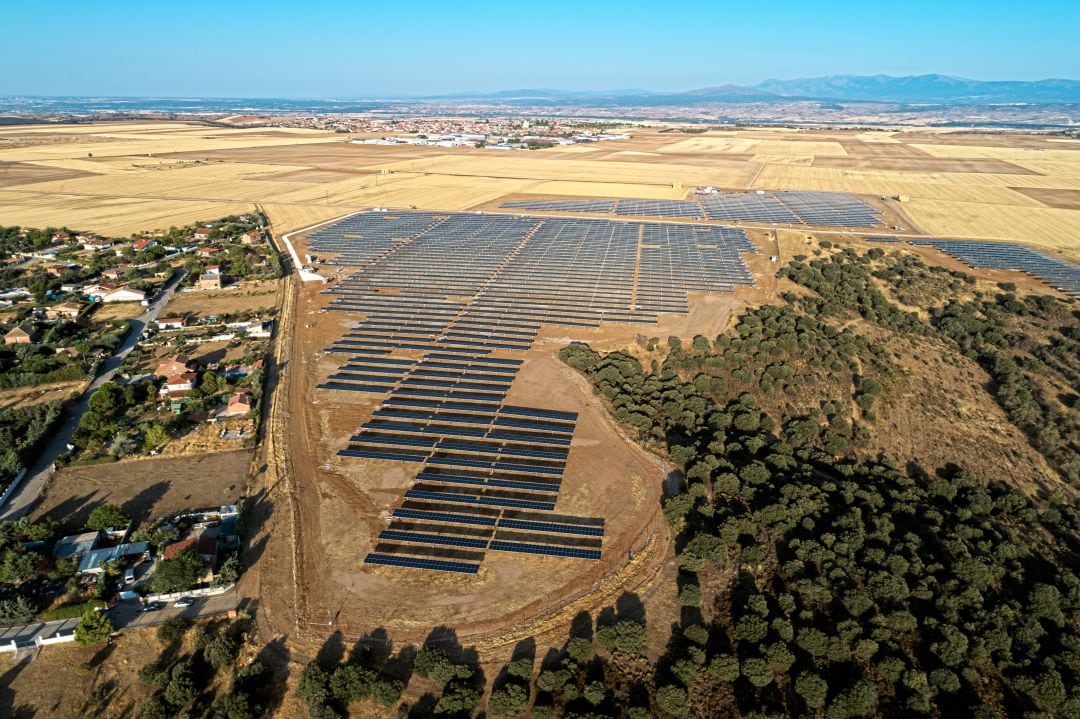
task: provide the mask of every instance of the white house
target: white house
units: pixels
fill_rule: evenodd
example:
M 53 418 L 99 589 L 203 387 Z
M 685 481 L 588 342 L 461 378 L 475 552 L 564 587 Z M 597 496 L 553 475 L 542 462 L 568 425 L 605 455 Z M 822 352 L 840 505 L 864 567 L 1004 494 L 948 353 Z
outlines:
M 193 389 L 196 378 L 196 373 L 192 372 L 185 372 L 168 377 L 160 389 L 159 394 L 160 397 L 171 397 L 175 398 L 184 396 Z
M 102 301 L 107 303 L 116 302 L 143 302 L 146 298 L 146 293 L 142 291 L 133 289 L 129 287 L 121 287 L 101 296 Z

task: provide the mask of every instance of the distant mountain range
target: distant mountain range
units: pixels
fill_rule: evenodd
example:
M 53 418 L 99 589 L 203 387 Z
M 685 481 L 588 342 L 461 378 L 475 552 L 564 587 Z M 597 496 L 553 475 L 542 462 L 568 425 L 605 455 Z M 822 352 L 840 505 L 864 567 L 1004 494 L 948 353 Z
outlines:
M 849 101 L 868 101 L 916 103 L 979 104 L 1010 103 L 1080 103 L 1080 81 L 1061 79 L 1051 79 L 1036 81 L 979 81 L 936 74 L 916 76 L 895 77 L 884 75 L 866 76 L 844 75 L 788 80 L 770 80 L 754 85 L 753 89 L 780 96 Z
M 1080 105 L 1080 81 L 1061 79 L 1033 81 L 979 81 L 941 75 L 908 76 L 904 77 L 837 75 L 789 80 L 772 79 L 749 86 L 727 84 L 681 91 L 662 92 L 636 88 L 598 91 L 575 91 L 552 89 L 519 89 L 426 96 L 406 95 L 375 97 L 361 93 L 337 98 L 91 97 L 54 97 L 0 96 L 0 123 L 5 122 L 4 116 L 122 114 L 155 112 L 184 114 L 345 113 L 412 111 L 440 112 L 446 106 L 459 111 L 473 104 L 481 114 L 504 109 L 520 112 L 567 110 L 586 115 L 590 109 L 627 110 L 627 116 L 640 116 L 689 117 L 696 113 L 721 114 L 713 105 L 754 106 L 753 112 L 770 116 L 769 104 L 816 103 L 821 110 L 842 112 L 841 104 L 872 103 L 901 106 L 906 111 L 923 112 L 941 108 L 998 105 L 1062 106 Z M 1078 109 L 1057 107 L 1052 110 L 1053 124 L 1075 125 Z
M 749 86 L 727 84 L 678 92 L 658 92 L 636 89 L 604 91 L 569 91 L 549 89 L 523 89 L 474 94 L 460 94 L 423 98 L 427 100 L 484 100 L 515 105 L 588 105 L 611 106 L 630 105 L 647 106 L 734 102 L 768 102 L 809 100 L 814 101 L 970 105 L 1027 103 L 1042 104 L 1080 103 L 1080 81 L 1061 79 L 1033 81 L 980 81 L 935 74 L 897 77 L 884 75 L 866 76 L 842 75 L 786 80 L 771 79 Z

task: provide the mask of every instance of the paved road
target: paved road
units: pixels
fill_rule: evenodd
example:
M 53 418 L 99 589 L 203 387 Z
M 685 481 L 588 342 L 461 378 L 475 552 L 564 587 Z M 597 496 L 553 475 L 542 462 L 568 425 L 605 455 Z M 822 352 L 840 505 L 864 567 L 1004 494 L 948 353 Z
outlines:
M 235 587 L 220 595 L 194 598 L 192 607 L 180 608 L 173 607 L 171 602 L 159 611 L 149 612 L 142 612 L 143 603 L 136 601 L 121 601 L 109 610 L 109 615 L 115 630 L 120 631 L 127 629 L 143 628 L 158 625 L 173 617 L 179 616 L 189 620 L 220 615 L 237 608 L 237 595 Z M 69 619 L 50 622 L 7 627 L 0 627 L 0 637 L 5 643 L 14 638 L 22 648 L 32 646 L 35 637 L 41 636 L 46 638 L 55 635 L 58 630 L 73 630 L 80 619 Z
M 60 455 L 67 451 L 67 445 L 87 408 L 89 396 L 102 385 L 111 380 L 125 359 L 141 338 L 146 327 L 155 320 L 171 298 L 186 272 L 181 270 L 163 288 L 156 299 L 143 314 L 129 321 L 130 330 L 113 355 L 106 359 L 99 368 L 96 376 L 73 407 L 69 410 L 65 419 L 55 431 L 52 437 L 28 472 L 21 485 L 0 509 L 0 520 L 14 520 L 26 514 L 41 494 L 53 472 L 53 464 Z

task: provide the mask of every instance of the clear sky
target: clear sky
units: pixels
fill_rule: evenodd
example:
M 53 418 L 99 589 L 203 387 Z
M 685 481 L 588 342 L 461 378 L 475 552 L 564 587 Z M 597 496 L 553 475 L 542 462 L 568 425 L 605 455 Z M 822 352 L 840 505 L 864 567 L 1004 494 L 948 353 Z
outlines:
M 749 84 L 773 77 L 784 79 L 832 74 L 946 74 L 978 79 L 1080 78 L 1080 2 L 1064 0 L 837 2 L 806 0 L 703 2 L 480 2 L 277 0 L 155 1 L 0 0 L 4 29 L 0 55 L 0 95 L 292 97 L 348 98 L 524 88 L 681 90 L 728 83 Z

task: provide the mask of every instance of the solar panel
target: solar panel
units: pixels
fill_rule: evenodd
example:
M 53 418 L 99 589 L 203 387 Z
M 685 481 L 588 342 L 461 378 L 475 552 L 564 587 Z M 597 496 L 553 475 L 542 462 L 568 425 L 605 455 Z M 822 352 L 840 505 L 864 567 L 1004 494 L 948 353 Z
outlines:
M 479 568 L 479 564 L 402 556 L 371 553 L 364 558 L 364 563 L 371 564 L 410 568 L 468 574 L 476 574 Z
M 542 324 L 594 329 L 605 322 L 653 324 L 661 312 L 688 313 L 688 292 L 728 292 L 753 282 L 743 254 L 757 251 L 743 230 L 733 227 L 598 219 L 450 213 L 359 213 L 309 234 L 309 248 L 347 270 L 347 275 L 325 289 L 330 309 L 348 316 L 350 328 L 326 350 L 345 359 L 323 387 L 380 393 L 380 404 L 340 456 L 417 463 L 416 484 L 408 490 L 371 556 L 392 557 L 396 567 L 407 561 L 440 562 L 463 558 L 465 549 L 482 549 L 487 540 L 468 528 L 492 529 L 499 523 L 507 551 L 593 558 L 564 552 L 599 552 L 604 522 L 553 514 L 565 469 L 578 414 L 555 409 L 501 404 L 524 360 L 512 356 L 530 348 Z M 705 218 L 702 202 L 690 201 L 622 200 L 560 201 L 545 210 L 563 212 L 587 207 L 602 214 Z
M 495 551 L 502 551 L 515 552 L 539 555 L 597 560 L 601 559 L 601 552 L 597 550 L 583 549 L 571 547 L 562 547 L 520 542 L 512 542 L 500 540 L 494 540 L 489 544 L 489 549 Z

